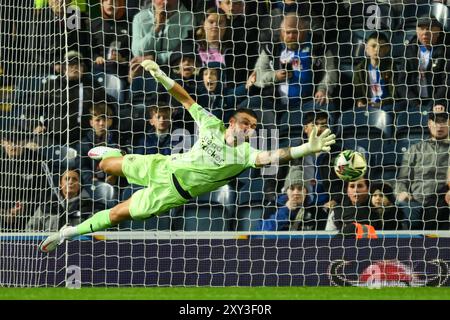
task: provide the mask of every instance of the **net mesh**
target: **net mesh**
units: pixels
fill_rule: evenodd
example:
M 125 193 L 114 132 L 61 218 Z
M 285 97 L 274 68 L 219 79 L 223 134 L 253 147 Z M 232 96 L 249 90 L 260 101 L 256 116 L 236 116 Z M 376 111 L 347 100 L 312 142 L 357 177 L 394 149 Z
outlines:
M 1 158 L 0 173 L 0 285 L 5 286 L 201 286 L 282 286 L 307 285 L 400 286 L 447 285 L 449 213 L 447 175 L 449 160 L 447 100 L 448 96 L 448 7 L 445 1 L 169 1 L 107 0 L 103 1 L 23 0 L 0 0 L 0 112 Z M 59 247 L 54 254 L 45 255 L 37 251 L 37 243 L 66 224 L 76 225 L 100 211 L 116 206 L 144 187 L 105 173 L 87 154 L 95 146 L 118 148 L 129 154 L 175 154 L 188 152 L 199 139 L 198 128 L 190 114 L 139 65 L 145 59 L 154 59 L 169 76 L 177 81 L 202 107 L 228 125 L 235 109 L 248 108 L 258 116 L 258 128 L 249 143 L 260 151 L 297 146 L 308 141 L 313 124 L 323 131 L 328 126 L 338 138 L 330 153 L 322 153 L 261 169 L 248 169 L 218 189 L 191 199 L 188 203 L 146 220 L 126 221 L 99 234 L 82 236 Z M 366 178 L 346 183 L 335 174 L 334 161 L 342 150 L 359 151 L 367 161 Z M 371 226 L 376 230 L 377 238 L 371 236 Z

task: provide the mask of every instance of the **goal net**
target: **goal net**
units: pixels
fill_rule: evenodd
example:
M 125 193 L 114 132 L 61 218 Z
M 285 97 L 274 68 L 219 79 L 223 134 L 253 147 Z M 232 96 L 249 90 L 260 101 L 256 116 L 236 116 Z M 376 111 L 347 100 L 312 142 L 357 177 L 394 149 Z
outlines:
M 447 32 L 450 7 L 443 1 L 261 1 L 215 0 L 204 1 L 74 0 L 0 0 L 0 131 L 1 139 L 0 196 L 0 286 L 59 286 L 245 286 L 447 286 L 450 242 L 449 143 L 448 76 L 450 69 Z M 257 128 L 248 141 L 252 148 L 264 151 L 289 148 L 311 141 L 314 126 L 320 134 L 329 128 L 337 137 L 331 151 L 312 154 L 288 163 L 277 163 L 260 169 L 252 167 L 228 179 L 216 190 L 190 199 L 187 203 L 145 220 L 126 221 L 101 232 L 80 236 L 59 246 L 52 254 L 39 253 L 38 243 L 66 224 L 77 225 L 101 211 L 130 199 L 148 182 L 105 174 L 96 160 L 89 159 L 87 151 L 96 146 L 119 148 L 124 154 L 161 155 L 174 158 L 200 144 L 205 154 L 220 167 L 222 148 L 203 134 L 193 116 L 139 65 L 148 58 L 154 60 L 204 108 L 207 118 L 223 120 L 222 133 L 251 127 L 251 120 L 257 117 Z M 335 171 L 335 160 L 344 149 L 361 153 L 367 162 L 364 176 L 350 163 Z M 354 178 L 345 182 L 337 174 Z

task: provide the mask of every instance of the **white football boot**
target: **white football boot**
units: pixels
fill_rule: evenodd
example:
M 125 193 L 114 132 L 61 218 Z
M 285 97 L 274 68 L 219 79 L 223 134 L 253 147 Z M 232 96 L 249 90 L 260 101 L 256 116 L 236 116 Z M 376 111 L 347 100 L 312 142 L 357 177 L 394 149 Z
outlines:
M 44 253 L 48 253 L 55 250 L 56 249 L 58 245 L 62 244 L 66 239 L 63 234 L 63 232 L 65 229 L 70 227 L 71 226 L 67 224 L 62 227 L 59 231 L 49 236 L 39 244 L 39 250 Z

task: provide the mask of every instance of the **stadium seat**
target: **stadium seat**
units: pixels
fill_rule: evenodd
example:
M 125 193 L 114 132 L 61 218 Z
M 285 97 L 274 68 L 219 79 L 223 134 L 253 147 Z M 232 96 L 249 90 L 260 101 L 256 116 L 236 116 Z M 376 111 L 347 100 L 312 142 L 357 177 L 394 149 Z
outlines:
M 355 110 L 343 112 L 339 122 L 340 126 L 340 132 L 343 138 L 355 137 L 356 138 L 393 138 L 393 119 L 391 113 L 385 111 L 380 109 L 370 109 L 368 110 Z
M 241 189 L 238 195 L 238 209 L 236 217 L 234 229 L 237 231 L 257 231 L 260 227 L 260 222 L 264 215 L 264 205 L 265 199 L 263 178 L 252 180 L 245 186 Z
M 395 126 L 396 130 L 395 135 L 397 139 L 400 139 L 414 135 L 416 136 L 418 135 L 422 136 L 428 134 L 428 117 L 426 112 L 421 112 L 417 111 L 415 112 L 401 112 L 397 114 L 395 122 Z

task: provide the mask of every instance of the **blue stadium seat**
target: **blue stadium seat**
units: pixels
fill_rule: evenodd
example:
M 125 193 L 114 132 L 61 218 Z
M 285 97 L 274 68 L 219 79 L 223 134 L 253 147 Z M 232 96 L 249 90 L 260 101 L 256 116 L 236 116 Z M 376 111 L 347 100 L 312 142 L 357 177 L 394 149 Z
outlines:
M 391 113 L 380 109 L 371 109 L 367 110 L 355 110 L 343 112 L 339 122 L 342 138 L 348 138 L 352 137 L 357 138 L 386 138 L 388 139 L 393 137 L 393 117 Z

